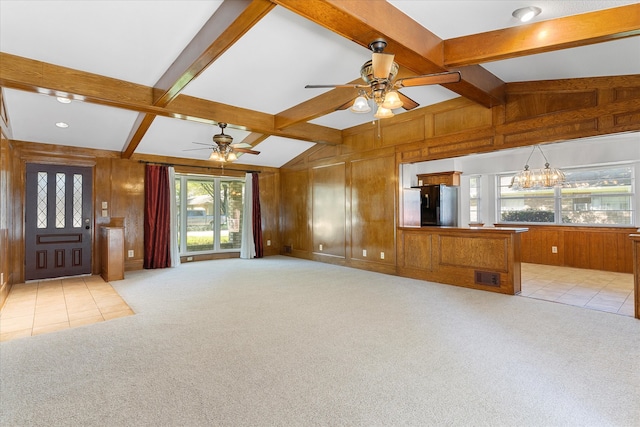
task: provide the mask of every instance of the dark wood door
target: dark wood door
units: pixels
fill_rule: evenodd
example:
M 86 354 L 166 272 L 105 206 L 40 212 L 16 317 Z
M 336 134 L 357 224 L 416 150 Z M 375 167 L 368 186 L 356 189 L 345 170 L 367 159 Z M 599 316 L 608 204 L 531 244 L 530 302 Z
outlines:
M 91 274 L 92 238 L 92 168 L 88 167 L 36 164 L 27 164 L 26 184 L 25 253 L 25 279 L 30 280 L 87 274 Z

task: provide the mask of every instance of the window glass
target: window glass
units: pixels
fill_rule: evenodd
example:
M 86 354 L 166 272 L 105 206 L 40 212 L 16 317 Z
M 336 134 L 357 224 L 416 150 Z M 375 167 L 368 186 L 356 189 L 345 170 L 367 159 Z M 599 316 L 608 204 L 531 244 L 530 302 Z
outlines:
M 482 222 L 479 207 L 481 206 L 480 199 L 480 176 L 470 176 L 470 191 L 469 195 L 470 217 L 469 223 L 478 223 Z
M 178 236 L 180 253 L 198 253 L 240 249 L 242 228 L 243 196 L 244 181 L 238 179 L 184 175 L 177 175 L 176 184 L 176 203 L 178 215 Z
M 509 187 L 513 175 L 499 175 L 499 222 L 571 224 L 580 225 L 633 225 L 634 194 L 633 190 L 634 170 L 630 164 L 589 168 L 564 169 L 566 180 L 562 187 L 516 190 Z

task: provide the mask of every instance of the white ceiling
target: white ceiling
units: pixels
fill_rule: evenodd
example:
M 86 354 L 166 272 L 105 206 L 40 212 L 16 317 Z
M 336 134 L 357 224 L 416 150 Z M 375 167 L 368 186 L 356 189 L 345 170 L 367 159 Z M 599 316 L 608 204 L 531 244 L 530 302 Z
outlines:
M 149 86 L 153 86 L 223 1 L 131 1 L 38 1 L 0 0 L 0 51 Z M 369 50 L 277 5 L 226 52 L 185 88 L 183 94 L 271 114 L 278 113 L 322 93 L 322 89 L 304 89 L 305 84 L 325 84 L 346 83 L 358 77 L 360 66 L 371 57 Z M 13 139 L 122 151 L 138 113 L 77 101 L 65 105 L 48 96 L 4 88 Z M 634 3 L 639 1 L 537 1 L 480 1 L 392 0 L 391 4 L 443 39 L 519 25 L 511 14 L 516 8 L 533 5 L 543 9 L 538 21 Z M 505 82 L 632 74 L 640 74 L 640 36 L 599 44 L 489 63 L 482 65 Z M 200 150 L 191 142 L 210 142 L 218 128 L 196 122 L 157 117 L 135 152 L 193 159 L 208 159 L 209 150 Z M 308 142 L 272 136 L 255 147 L 260 156 L 243 155 L 236 163 L 278 167 L 314 145 Z M 403 88 L 405 94 L 424 107 L 459 96 L 440 86 Z M 344 109 L 315 119 L 311 123 L 343 129 L 373 120 L 372 114 L 358 115 Z M 249 134 L 245 131 L 229 128 L 224 131 L 238 142 Z M 70 124 L 68 129 L 59 129 L 53 125 L 61 120 Z

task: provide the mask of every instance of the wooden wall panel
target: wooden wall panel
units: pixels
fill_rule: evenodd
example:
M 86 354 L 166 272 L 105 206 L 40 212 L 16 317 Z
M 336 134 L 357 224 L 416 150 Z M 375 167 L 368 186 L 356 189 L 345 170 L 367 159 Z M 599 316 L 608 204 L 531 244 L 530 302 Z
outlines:
M 281 173 L 281 208 L 280 212 L 281 226 L 281 239 L 284 253 L 296 254 L 303 257 L 308 257 L 311 250 L 311 242 L 310 223 L 311 219 L 310 210 L 310 194 L 309 173 L 306 169 L 299 171 L 291 171 Z
M 628 273 L 632 273 L 633 267 L 631 256 L 631 240 L 627 237 L 637 229 L 626 227 L 622 228 L 606 227 L 586 227 L 548 226 L 528 225 L 529 231 L 522 235 L 522 262 L 547 265 L 553 265 Z M 557 254 L 552 252 L 552 246 L 556 246 L 558 250 Z
M 312 180 L 313 184 L 312 195 L 312 216 L 313 252 L 345 258 L 346 198 L 346 189 L 345 166 L 344 162 L 332 165 L 320 166 L 312 169 Z
M 426 136 L 425 133 L 425 122 L 423 117 L 418 117 L 411 120 L 407 120 L 391 124 L 382 128 L 382 145 L 387 146 L 401 144 L 424 140 Z
M 457 109 L 434 114 L 434 136 L 440 136 L 458 132 L 462 129 L 466 130 L 484 127 L 490 127 L 492 124 L 492 110 L 479 105 L 474 104 Z
M 364 159 L 351 162 L 351 199 L 351 215 L 350 219 L 351 229 L 351 258 L 366 261 L 375 261 L 395 264 L 395 216 L 396 208 L 395 197 L 396 169 L 394 156 Z M 367 250 L 367 255 L 363 256 L 363 250 Z M 384 252 L 384 259 L 381 258 L 381 252 Z
M 12 282 L 11 273 L 13 269 L 11 263 L 14 257 L 13 252 L 13 242 L 15 237 L 12 231 L 14 222 L 11 208 L 13 204 L 13 192 L 11 191 L 13 182 L 13 154 L 10 148 L 10 141 L 4 136 L 4 131 L 0 128 L 0 175 L 2 178 L 0 181 L 0 255 L 0 308 L 5 304 Z M 4 105 L 0 102 L 0 109 Z M 0 97 L 2 93 L 0 90 Z
M 547 92 L 521 93 L 509 94 L 507 97 L 505 121 L 510 122 L 547 114 L 578 109 L 588 107 L 592 107 L 597 105 L 597 89 L 585 91 L 575 91 Z
M 437 239 L 440 258 L 438 264 L 455 267 L 486 269 L 502 272 L 508 272 L 508 251 L 507 241 L 503 238 L 493 238 L 489 237 L 477 238 L 471 238 L 456 236 L 452 236 L 442 235 Z
M 432 236 L 413 233 L 404 233 L 400 243 L 398 243 L 399 249 L 397 250 L 404 255 L 397 260 L 406 268 L 426 270 L 432 270 Z
M 279 254 L 282 246 L 279 234 L 279 218 L 280 212 L 279 208 L 280 190 L 280 182 L 278 173 L 263 173 L 259 173 L 260 198 L 264 256 L 267 256 Z M 269 240 L 271 244 L 268 245 Z
M 134 250 L 134 258 L 125 257 L 125 270 L 142 269 L 144 254 L 144 192 L 145 164 L 125 159 L 112 159 L 111 164 L 111 187 L 110 218 L 124 218 L 125 236 L 125 255 L 130 250 Z

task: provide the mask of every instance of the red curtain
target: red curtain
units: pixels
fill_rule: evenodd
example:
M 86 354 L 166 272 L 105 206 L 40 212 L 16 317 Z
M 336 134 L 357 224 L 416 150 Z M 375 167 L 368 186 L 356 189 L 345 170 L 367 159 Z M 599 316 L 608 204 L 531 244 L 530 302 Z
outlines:
M 143 268 L 150 269 L 170 267 L 171 262 L 170 247 L 170 194 L 168 167 L 155 165 L 147 165 L 145 177 L 145 201 L 144 224 L 144 261 Z
M 255 247 L 255 258 L 263 258 L 263 246 L 261 222 L 260 202 L 259 193 L 259 179 L 258 174 L 254 172 L 252 175 L 252 190 L 253 216 L 252 220 L 253 228 L 253 235 Z

